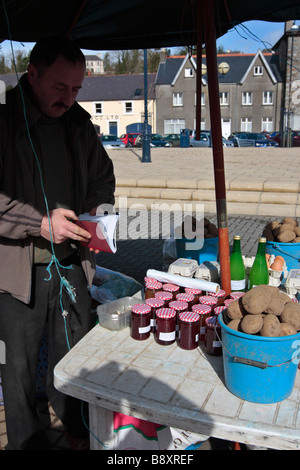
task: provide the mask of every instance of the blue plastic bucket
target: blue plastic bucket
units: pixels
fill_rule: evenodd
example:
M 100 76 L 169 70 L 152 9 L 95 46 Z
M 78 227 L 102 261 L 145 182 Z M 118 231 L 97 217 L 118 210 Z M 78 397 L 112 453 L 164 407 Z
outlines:
M 266 241 L 266 253 L 272 255 L 278 256 L 282 256 L 285 260 L 288 270 L 293 269 L 300 269 L 300 243 L 286 243 Z
M 238 397 L 250 402 L 269 404 L 279 402 L 287 398 L 291 393 L 293 389 L 299 360 L 300 348 L 300 332 L 294 335 L 278 337 L 266 337 L 255 335 L 249 335 L 232 329 L 224 324 L 222 314 L 219 314 L 218 318 L 221 326 L 221 330 L 225 384 L 229 391 Z
M 203 239 L 190 239 L 184 238 L 176 239 L 176 243 L 177 257 L 180 258 L 193 259 L 197 261 L 199 265 L 205 261 L 217 261 L 218 257 L 219 249 L 219 237 Z

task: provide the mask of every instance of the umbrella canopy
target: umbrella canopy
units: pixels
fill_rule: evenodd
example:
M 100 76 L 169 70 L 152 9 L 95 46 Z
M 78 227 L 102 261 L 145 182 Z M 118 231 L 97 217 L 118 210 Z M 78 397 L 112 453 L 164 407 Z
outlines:
M 144 49 L 148 48 L 195 45 L 197 41 L 197 0 L 182 0 L 176 3 L 172 0 L 62 0 L 0 0 L 0 40 L 11 39 L 16 41 L 35 42 L 43 36 L 51 34 L 70 35 L 77 40 L 80 47 L 84 49 L 99 50 Z M 299 0 L 253 0 L 249 2 L 242 2 L 238 0 L 200 0 L 200 3 L 214 3 L 216 37 L 220 37 L 237 24 L 250 20 L 261 20 L 279 22 L 300 18 L 300 7 Z
M 300 0 L 253 0 L 249 3 L 238 0 L 182 0 L 176 4 L 173 0 L 47 0 L 0 0 L 0 41 L 7 39 L 24 42 L 35 42 L 42 37 L 55 34 L 68 36 L 75 40 L 80 48 L 94 50 L 111 50 L 144 49 L 165 47 L 197 45 L 198 55 L 197 59 L 198 69 L 201 70 L 201 47 L 204 42 L 206 46 L 208 84 L 210 108 L 214 110 L 211 123 L 215 182 L 216 205 L 219 235 L 219 247 L 221 274 L 221 285 L 226 294 L 230 294 L 230 272 L 225 180 L 222 138 L 216 51 L 216 39 L 238 24 L 250 20 L 260 20 L 278 22 L 300 19 Z M 201 94 L 201 81 L 198 73 L 197 88 L 197 120 L 196 131 L 199 136 L 201 114 L 200 98 Z

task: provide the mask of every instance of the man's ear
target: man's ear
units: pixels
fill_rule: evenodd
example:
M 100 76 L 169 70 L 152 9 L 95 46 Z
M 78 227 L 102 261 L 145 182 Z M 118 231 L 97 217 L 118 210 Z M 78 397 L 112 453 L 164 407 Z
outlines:
M 28 67 L 27 72 L 27 76 L 29 84 L 32 85 L 36 79 L 38 74 L 36 67 L 32 64 L 29 64 Z

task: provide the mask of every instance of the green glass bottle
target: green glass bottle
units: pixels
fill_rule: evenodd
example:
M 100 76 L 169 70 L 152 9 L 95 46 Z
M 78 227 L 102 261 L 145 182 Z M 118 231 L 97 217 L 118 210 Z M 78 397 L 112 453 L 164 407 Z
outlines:
M 245 269 L 243 260 L 241 252 L 241 237 L 237 234 L 234 238 L 231 256 L 230 257 L 230 262 L 231 284 L 231 292 L 240 291 L 244 292 L 246 289 L 246 282 Z
M 257 252 L 254 262 L 249 274 L 248 287 L 249 290 L 255 286 L 263 284 L 268 285 L 269 283 L 269 274 L 266 259 L 265 247 L 266 245 L 266 238 L 260 237 Z

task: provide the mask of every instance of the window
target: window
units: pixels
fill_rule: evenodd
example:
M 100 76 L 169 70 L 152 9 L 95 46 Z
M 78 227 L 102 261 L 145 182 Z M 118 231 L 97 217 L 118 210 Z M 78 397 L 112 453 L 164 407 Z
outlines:
M 254 69 L 254 76 L 263 75 L 263 67 L 261 66 L 255 66 Z
M 242 105 L 252 105 L 253 97 L 253 93 L 251 92 L 243 92 L 242 95 Z
M 102 103 L 99 102 L 94 104 L 95 108 L 95 114 L 102 114 L 103 110 L 102 109 Z
M 241 131 L 244 132 L 252 132 L 252 119 L 250 118 L 241 118 Z
M 273 118 L 269 117 L 263 117 L 262 120 L 261 131 L 273 132 Z
M 229 93 L 227 92 L 222 92 L 219 94 L 220 98 L 220 104 L 221 106 L 225 106 L 229 104 Z
M 203 91 L 201 94 L 201 106 L 205 106 L 205 94 Z M 195 94 L 195 107 L 197 103 L 197 94 Z
M 192 78 L 194 75 L 194 69 L 192 68 L 186 68 L 185 71 L 185 78 Z
M 263 105 L 273 105 L 273 92 L 271 91 L 265 91 L 267 92 L 263 92 Z
M 183 94 L 181 93 L 173 93 L 173 106 L 183 106 Z
M 185 120 L 183 119 L 168 119 L 164 120 L 164 134 L 173 134 L 171 133 L 179 134 L 181 129 L 185 129 Z
M 133 107 L 132 102 L 125 102 L 125 112 L 126 114 L 134 112 L 133 111 Z

